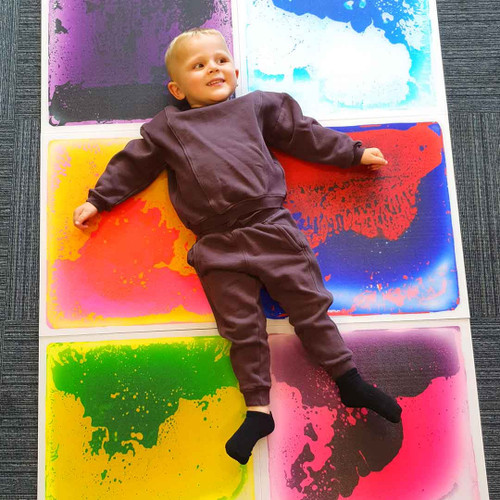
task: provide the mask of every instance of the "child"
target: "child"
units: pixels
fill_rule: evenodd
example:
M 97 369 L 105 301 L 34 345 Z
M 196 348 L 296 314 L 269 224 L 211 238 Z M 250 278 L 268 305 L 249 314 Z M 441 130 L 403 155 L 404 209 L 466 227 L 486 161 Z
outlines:
M 401 409 L 394 399 L 362 380 L 336 326 L 327 314 L 333 298 L 324 286 L 320 269 L 304 235 L 297 227 L 291 215 L 282 205 L 286 192 L 283 169 L 270 151 L 271 146 L 305 160 L 346 167 L 361 164 L 377 168 L 387 163 L 377 148 L 363 148 L 346 135 L 323 127 L 313 119 L 303 116 L 298 105 L 289 95 L 258 91 L 231 100 L 237 84 L 238 73 L 222 35 L 216 30 L 195 29 L 180 35 L 169 45 L 165 58 L 171 80 L 167 87 L 175 98 L 188 104 L 189 108 L 184 111 L 169 105 L 141 128 L 142 139 L 134 140 L 113 157 L 85 203 L 74 211 L 74 225 L 86 229 L 88 220 L 100 211 L 108 210 L 148 186 L 164 168 L 168 170 L 170 198 L 183 223 L 197 235 L 197 241 L 188 254 L 188 262 L 195 268 L 213 311 L 220 334 L 231 341 L 231 361 L 247 406 L 247 415 L 241 426 L 226 444 L 227 453 L 242 464 L 247 463 L 256 441 L 274 431 L 274 421 L 269 409 L 270 361 L 265 319 L 260 301 L 260 291 L 263 285 L 288 313 L 290 321 L 308 353 L 326 370 L 338 386 L 342 402 L 347 406 L 370 408 L 392 422 L 400 422 Z

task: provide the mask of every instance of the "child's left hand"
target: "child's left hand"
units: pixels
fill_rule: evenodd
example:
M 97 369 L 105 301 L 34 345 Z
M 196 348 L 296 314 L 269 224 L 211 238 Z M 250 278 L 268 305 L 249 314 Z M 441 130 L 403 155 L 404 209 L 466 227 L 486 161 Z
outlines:
M 366 148 L 363 153 L 360 164 L 369 166 L 370 170 L 377 170 L 384 166 L 388 164 L 383 155 L 381 151 L 377 148 Z

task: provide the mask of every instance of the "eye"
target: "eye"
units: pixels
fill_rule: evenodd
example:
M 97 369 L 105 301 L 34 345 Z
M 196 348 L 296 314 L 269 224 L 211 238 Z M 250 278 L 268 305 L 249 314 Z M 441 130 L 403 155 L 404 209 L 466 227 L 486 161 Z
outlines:
M 227 62 L 227 59 L 225 58 L 219 58 L 218 61 L 219 64 L 222 64 Z
M 193 69 L 199 69 L 203 68 L 203 64 L 201 63 L 196 63 L 193 67 Z

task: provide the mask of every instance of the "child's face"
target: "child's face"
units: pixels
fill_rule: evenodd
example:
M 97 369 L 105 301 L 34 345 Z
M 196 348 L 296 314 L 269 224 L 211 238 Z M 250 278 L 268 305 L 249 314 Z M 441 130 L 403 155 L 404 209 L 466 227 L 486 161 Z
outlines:
M 236 87 L 239 71 L 234 67 L 234 63 L 223 38 L 217 35 L 201 34 L 185 40 L 179 48 L 175 56 L 172 74 L 172 80 L 168 85 L 170 92 L 179 100 L 186 98 L 192 108 L 207 106 L 227 100 L 233 93 Z

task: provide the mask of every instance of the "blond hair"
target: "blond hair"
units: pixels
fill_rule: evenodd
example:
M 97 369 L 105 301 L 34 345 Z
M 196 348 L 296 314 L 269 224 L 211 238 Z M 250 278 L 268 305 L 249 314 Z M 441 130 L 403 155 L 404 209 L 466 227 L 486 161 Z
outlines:
M 194 28 L 184 32 L 180 34 L 172 40 L 167 49 L 165 53 L 164 59 L 167 72 L 170 78 L 173 79 L 172 70 L 174 63 L 173 63 L 177 52 L 183 41 L 194 36 L 203 35 L 218 35 L 226 42 L 221 32 L 215 29 L 209 28 Z

